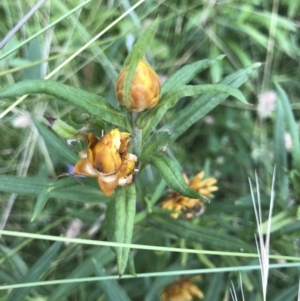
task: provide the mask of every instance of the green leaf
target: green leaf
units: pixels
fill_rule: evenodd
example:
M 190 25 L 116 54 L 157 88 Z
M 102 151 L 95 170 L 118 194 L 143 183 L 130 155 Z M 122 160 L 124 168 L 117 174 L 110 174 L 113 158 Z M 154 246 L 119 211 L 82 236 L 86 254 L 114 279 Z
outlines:
M 39 41 L 36 37 L 28 43 L 26 58 L 29 62 L 33 62 L 37 61 L 42 60 L 41 46 Z M 22 80 L 26 80 L 41 79 L 42 69 L 41 65 L 36 65 L 31 67 L 30 67 L 23 70 L 22 75 Z
M 220 55 L 216 57 L 211 59 L 206 59 L 195 62 L 184 66 L 171 75 L 163 85 L 161 91 L 161 95 L 163 95 L 171 89 L 173 89 L 181 86 L 184 85 L 192 80 L 195 76 L 195 75 L 204 70 L 208 68 L 215 63 L 221 60 L 226 56 L 224 55 Z
M 59 187 L 57 186 L 57 188 L 50 191 L 50 197 L 81 202 L 90 202 L 92 203 L 107 202 L 107 197 L 103 195 L 98 186 L 95 179 L 87 178 L 81 178 L 80 181 L 85 185 L 83 186 L 79 185 L 77 181 L 72 177 L 56 180 L 52 180 L 44 178 L 38 177 L 26 177 L 8 176 L 0 175 L 0 191 L 12 193 L 16 193 L 22 195 L 27 195 L 36 196 L 40 195 L 45 187 L 49 187 L 50 183 L 54 186 L 57 185 L 62 185 Z
M 271 221 L 271 226 L 270 233 L 272 233 L 288 225 L 293 223 L 295 220 L 294 216 L 291 216 L 290 212 L 285 210 L 284 210 L 275 215 L 272 216 Z M 259 225 L 260 232 L 258 233 L 265 234 L 268 232 L 268 223 L 269 221 L 268 220 Z
M 146 52 L 146 50 L 150 43 L 153 37 L 155 32 L 158 25 L 158 19 L 156 19 L 145 31 L 143 35 L 139 38 L 132 48 L 124 63 L 124 68 L 128 67 L 124 80 L 124 84 L 123 101 L 126 108 L 130 108 L 131 102 L 131 88 L 132 84 L 138 64 L 139 60 L 143 58 Z
M 136 202 L 136 193 L 134 183 L 124 187 L 118 187 L 115 192 L 115 197 L 109 202 L 107 210 L 106 220 L 107 232 L 109 240 L 114 242 L 123 243 L 131 243 L 134 222 Z M 124 273 L 127 264 L 130 248 L 116 247 L 114 249 L 117 258 L 118 272 L 120 276 Z
M 146 138 L 150 134 L 152 130 L 159 122 L 166 112 L 168 110 L 176 105 L 176 104 L 181 98 L 189 96 L 194 96 L 199 94 L 212 93 L 210 92 L 221 93 L 225 93 L 231 95 L 235 97 L 244 103 L 248 103 L 247 102 L 243 94 L 237 89 L 230 86 L 217 84 L 207 85 L 196 85 L 192 86 L 188 85 L 182 86 L 178 88 L 170 90 L 163 95 L 158 105 L 150 111 L 142 112 L 138 118 L 136 124 L 140 129 L 144 128 L 148 123 L 148 127 L 143 131 L 143 137 Z
M 53 181 L 48 181 L 47 185 L 42 189 L 38 196 L 34 209 L 31 220 L 31 222 L 35 220 L 36 217 L 40 214 L 47 202 L 49 198 L 53 196 L 53 192 L 57 191 L 58 193 L 57 194 L 59 198 L 60 194 L 60 189 L 65 188 L 72 187 L 72 196 L 70 196 L 70 199 L 74 200 L 73 199 L 74 192 L 73 187 L 75 183 L 78 183 L 73 179 L 63 179 L 59 180 Z
M 6 98 L 7 97 L 16 97 L 28 94 L 39 94 L 43 93 L 63 100 L 70 103 L 103 120 L 130 131 L 131 127 L 129 122 L 128 117 L 125 113 L 114 108 L 102 97 L 77 88 L 59 83 L 54 81 L 44 80 L 33 80 L 31 81 L 23 81 L 10 86 L 0 93 L 0 97 Z
M 89 178 L 80 178 L 80 182 L 82 182 L 83 186 L 78 183 L 74 178 L 63 179 L 71 183 L 68 187 L 51 190 L 50 194 L 52 198 L 57 198 L 67 200 L 90 203 L 99 203 L 101 202 L 106 203 L 108 199 L 101 191 L 95 179 Z M 61 178 L 57 181 L 63 181 Z
M 91 252 L 89 252 L 90 256 L 88 257 L 82 262 L 73 269 L 64 279 L 72 279 L 83 278 L 91 276 L 94 274 L 94 264 L 95 260 L 103 265 L 108 263 L 112 261 L 114 257 L 113 253 L 110 248 L 104 248 L 94 247 Z M 66 300 L 67 297 L 75 291 L 80 288 L 77 281 L 68 283 L 61 284 L 52 291 L 50 297 L 46 300 L 49 301 Z
M 213 273 L 215 274 L 211 275 L 210 279 L 205 295 L 206 300 L 215 301 L 219 301 L 221 297 L 222 293 L 222 288 L 223 290 L 226 284 L 226 278 L 224 273 Z
M 299 172 L 300 172 L 300 144 L 298 130 L 297 124 L 294 117 L 290 104 L 289 100 L 285 92 L 280 86 L 281 85 L 276 84 L 276 89 L 278 94 L 278 98 L 283 108 L 285 120 L 292 138 L 292 160 L 293 168 Z
M 0 191 L 19 194 L 22 195 L 33 195 L 35 196 L 40 194 L 45 186 L 48 184 L 48 180 L 46 178 L 34 177 L 26 177 L 26 178 L 14 176 L 6 175 L 0 175 Z
M 148 47 L 152 40 L 159 23 L 159 19 L 157 18 L 145 31 L 143 34 L 133 46 L 124 63 L 124 67 L 126 67 L 133 63 L 132 62 L 136 60 L 136 58 L 141 59 L 145 55 L 147 47 Z
M 156 154 L 145 156 L 140 157 L 140 161 L 153 165 L 164 179 L 170 188 L 182 195 L 188 197 L 196 199 L 201 198 L 201 195 L 196 191 L 192 189 L 186 184 L 182 175 L 182 171 L 180 166 L 173 160 L 166 156 L 160 153 Z
M 51 188 L 46 186 L 42 191 L 38 197 L 37 201 L 36 202 L 33 213 L 31 218 L 31 222 L 33 222 L 38 215 L 40 214 L 47 202 L 50 196 Z
M 60 138 L 44 125 L 38 122 L 35 122 L 35 124 L 39 132 L 39 133 L 44 139 L 48 147 L 52 148 L 52 150 L 55 150 L 59 156 L 62 160 L 62 161 L 66 160 L 69 163 L 74 165 L 79 160 L 79 156 L 73 151 L 68 147 L 66 142 Z
M 136 276 L 136 272 L 135 267 L 134 258 L 132 252 L 129 252 L 128 263 L 128 270 L 131 275 Z
M 276 187 L 279 192 L 280 200 L 282 204 L 286 201 L 286 197 L 288 194 L 289 187 L 289 183 L 288 178 L 286 174 L 287 166 L 287 153 L 285 145 L 285 141 L 284 134 L 285 134 L 284 115 L 283 107 L 281 102 L 277 102 L 276 109 L 276 117 L 274 125 L 274 157 L 276 164 L 276 179 L 275 183 Z
M 273 299 L 273 301 L 291 300 L 295 300 L 298 298 L 299 300 L 299 284 L 295 284 L 289 287 L 284 290 L 280 290 Z
M 62 242 L 55 242 L 36 262 L 29 271 L 26 275 L 24 275 L 20 281 L 20 283 L 26 283 L 35 282 L 41 279 L 41 278 L 45 272 L 46 272 L 54 258 L 56 257 L 62 245 Z M 26 297 L 32 288 L 33 287 L 25 287 L 23 288 L 13 289 L 11 293 L 8 296 L 6 300 L 9 301 L 20 301 L 25 300 Z
M 131 93 L 132 83 L 134 79 L 136 71 L 139 61 L 139 57 L 134 57 L 131 61 L 130 65 L 129 65 L 126 73 L 124 79 L 123 103 L 126 108 L 129 109 L 130 109 L 131 105 Z
M 157 134 L 153 134 L 156 136 L 150 136 L 143 150 L 145 154 L 151 153 L 158 148 L 174 141 L 182 134 L 191 126 L 227 98 L 228 94 L 222 93 L 209 93 L 202 96 L 191 102 L 184 108 L 179 112 L 176 113 L 176 118 L 174 118 L 168 123 L 158 130 Z M 229 85 L 232 87 L 237 88 L 247 81 L 252 72 L 256 69 L 261 66 L 261 63 L 257 63 L 245 69 L 239 70 L 223 79 L 219 84 L 225 85 Z
M 197 242 L 205 246 L 216 249 L 229 250 L 237 252 L 241 251 L 242 248 L 244 252 L 255 252 L 255 248 L 247 244 L 243 241 L 237 238 L 227 234 L 223 231 L 215 229 L 205 228 L 194 224 L 189 221 L 177 219 L 172 218 L 164 215 L 163 218 L 159 216 L 151 216 L 151 221 L 153 221 L 155 227 L 163 231 L 176 235 L 177 237 L 184 238 L 188 241 L 192 241 Z
M 28 267 L 22 256 L 19 252 L 15 252 L 14 247 L 15 246 L 7 247 L 2 244 L 0 244 L 0 255 L 1 253 L 0 261 L 0 265 L 4 265 L 2 264 L 9 258 L 10 263 L 11 271 L 9 271 L 10 277 L 11 275 L 13 279 L 18 279 L 28 272 Z M 14 280 L 9 283 L 14 283 L 15 280 Z
M 147 290 L 145 293 L 145 297 L 144 301 L 147 301 L 160 300 L 160 294 L 164 287 L 168 286 L 171 283 L 176 279 L 176 276 L 171 276 L 157 277 L 151 284 L 151 285 Z M 172 264 L 165 269 L 165 271 L 177 271 L 182 269 L 182 266 L 178 263 L 177 262 Z
M 51 126 L 52 130 L 60 137 L 66 139 L 72 139 L 76 138 L 77 134 L 78 134 L 78 130 L 77 130 L 62 120 L 58 118 L 56 119 L 55 119 Z
M 255 28 L 253 25 L 249 24 L 239 24 L 241 30 L 242 30 L 248 35 L 258 44 L 259 44 L 265 48 L 267 47 L 268 43 L 268 37 L 266 34 L 262 33 L 262 31 Z
M 119 301 L 130 301 L 130 299 L 125 291 L 119 284 L 116 280 L 101 280 L 103 281 L 98 281 L 98 284 L 101 288 L 108 298 L 108 300 Z M 94 260 L 94 265 L 97 277 L 98 276 L 107 276 L 105 272 L 104 268 L 99 262 Z

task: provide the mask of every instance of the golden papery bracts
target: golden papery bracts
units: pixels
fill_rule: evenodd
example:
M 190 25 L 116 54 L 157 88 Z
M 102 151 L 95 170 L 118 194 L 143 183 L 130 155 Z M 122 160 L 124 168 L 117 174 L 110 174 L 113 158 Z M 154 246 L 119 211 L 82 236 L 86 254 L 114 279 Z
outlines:
M 152 108 L 158 104 L 160 93 L 160 82 L 158 76 L 148 63 L 144 60 L 140 60 L 137 66 L 133 80 L 131 85 L 130 94 L 130 106 L 128 109 L 135 112 L 140 112 L 144 110 Z M 115 91 L 117 98 L 122 105 L 124 105 L 124 87 L 125 77 L 128 71 L 128 66 L 121 71 L 118 77 L 116 82 Z
M 80 153 L 81 158 L 74 167 L 74 173 L 77 174 L 86 176 L 96 178 L 101 189 L 105 195 L 110 196 L 114 191 L 117 186 L 123 186 L 132 182 L 133 175 L 136 161 L 137 161 L 137 157 L 133 154 L 128 153 L 130 146 L 130 140 L 129 138 L 130 134 L 126 132 L 120 132 L 119 129 L 113 129 L 101 138 L 99 141 L 93 133 L 88 134 L 88 146 L 86 151 Z

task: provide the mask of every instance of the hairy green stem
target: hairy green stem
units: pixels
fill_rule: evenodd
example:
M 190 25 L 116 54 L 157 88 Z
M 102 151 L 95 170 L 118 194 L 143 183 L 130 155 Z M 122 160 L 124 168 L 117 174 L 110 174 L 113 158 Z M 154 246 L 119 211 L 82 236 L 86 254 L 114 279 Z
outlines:
M 132 141 L 133 147 L 133 151 L 136 156 L 139 157 L 141 153 L 142 141 L 142 130 L 137 127 L 136 125 L 136 121 L 138 117 L 138 113 L 134 112 L 132 112 L 132 121 L 133 137 Z

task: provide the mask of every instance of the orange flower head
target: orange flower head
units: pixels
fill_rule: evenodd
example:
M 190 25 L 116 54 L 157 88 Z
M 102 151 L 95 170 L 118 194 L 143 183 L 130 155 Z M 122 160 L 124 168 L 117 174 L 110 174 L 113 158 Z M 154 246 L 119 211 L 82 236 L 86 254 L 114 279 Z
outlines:
M 184 277 L 172 283 L 163 289 L 161 296 L 162 301 L 191 301 L 196 297 L 199 299 L 203 299 L 204 295 L 202 291 L 194 284 L 191 281 L 188 277 Z
M 189 219 L 202 214 L 204 212 L 205 206 L 202 199 L 194 199 L 183 196 L 173 191 L 168 198 L 161 202 L 161 207 L 168 210 L 177 211 L 170 214 L 170 217 L 177 218 L 181 215 Z M 217 180 L 214 178 L 203 179 L 204 175 L 203 170 L 190 181 L 184 173 L 183 176 L 186 183 L 190 188 L 195 190 L 199 192 L 202 196 L 207 197 L 213 197 L 213 194 L 211 192 L 218 190 L 218 186 L 215 186 Z
M 137 66 L 131 88 L 130 97 L 130 101 L 131 101 L 129 109 L 135 112 L 140 112 L 146 109 L 150 109 L 158 104 L 160 93 L 160 82 L 158 76 L 148 63 L 144 60 L 140 60 Z M 121 71 L 118 77 L 116 82 L 115 91 L 117 98 L 122 105 L 124 105 L 123 95 L 125 77 L 128 70 L 128 66 Z
M 190 188 L 191 188 L 198 191 L 202 196 L 210 198 L 215 196 L 211 193 L 218 190 L 218 187 L 214 185 L 217 183 L 217 180 L 213 177 L 205 179 L 203 179 L 204 177 L 204 171 L 202 171 L 198 173 L 189 184 Z
M 129 133 L 120 133 L 119 129 L 114 129 L 108 133 L 99 140 L 95 137 L 92 133 L 88 135 L 88 157 L 90 162 L 95 169 L 101 173 L 106 174 L 113 174 L 118 171 L 122 163 L 120 151 L 126 152 L 129 142 Z
M 120 132 L 118 128 L 113 130 L 104 135 L 99 141 L 93 133 L 88 134 L 88 147 L 86 152 L 81 152 L 81 158 L 74 167 L 74 173 L 90 177 L 96 178 L 101 189 L 105 195 L 110 196 L 118 185 L 122 186 L 131 183 L 135 165 L 137 158 L 136 156 L 127 152 L 130 147 L 129 133 L 125 132 Z

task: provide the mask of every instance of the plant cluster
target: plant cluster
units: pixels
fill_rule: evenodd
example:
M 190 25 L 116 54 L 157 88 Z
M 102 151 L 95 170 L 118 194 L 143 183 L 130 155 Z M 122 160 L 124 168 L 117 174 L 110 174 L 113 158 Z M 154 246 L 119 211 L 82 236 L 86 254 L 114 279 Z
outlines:
M 0 300 L 130 300 L 161 301 L 221 300 L 225 298 L 255 300 L 294 300 L 298 293 L 299 263 L 299 210 L 300 147 L 295 99 L 300 86 L 295 79 L 283 74 L 290 69 L 299 74 L 293 66 L 299 57 L 294 9 L 286 9 L 274 0 L 271 14 L 268 4 L 237 3 L 169 3 L 149 1 L 144 11 L 134 6 L 125 8 L 135 26 L 131 29 L 125 18 L 121 26 L 111 29 L 112 38 L 106 38 L 105 42 L 92 38 L 88 32 L 110 25 L 121 13 L 108 5 L 106 10 L 96 10 L 93 3 L 80 4 L 72 10 L 63 9 L 63 3 L 55 4 L 56 8 L 65 12 L 78 32 L 72 49 L 54 55 L 54 59 L 66 67 L 64 56 L 72 57 L 81 38 L 96 44 L 89 50 L 90 56 L 74 55 L 75 60 L 61 77 L 40 76 L 42 59 L 38 60 L 39 40 L 32 39 L 27 46 L 27 57 L 20 63 L 14 45 L 19 43 L 14 36 L 0 54 L 0 75 L 5 79 L 0 87 L 0 96 L 3 139 L 0 182 L 1 199 L 0 244 Z M 79 26 L 73 13 L 82 8 L 86 20 L 85 27 Z M 51 20 L 66 38 L 64 23 Z M 103 20 L 95 28 L 89 23 L 89 19 Z M 57 34 L 57 45 L 63 48 L 65 40 Z M 20 64 L 22 72 L 12 70 L 14 64 Z M 7 7 L 0 5 L 0 14 L 6 14 Z M 4 72 L 16 72 L 14 80 Z M 258 105 L 253 105 L 256 93 Z M 22 219 L 15 218 L 21 211 Z M 41 10 L 39 17 L 45 21 Z M 263 90 L 257 90 L 258 82 Z M 159 18 L 155 18 L 159 7 Z

